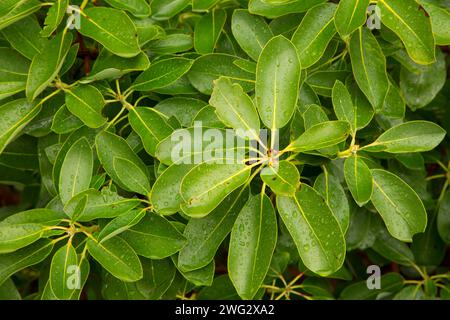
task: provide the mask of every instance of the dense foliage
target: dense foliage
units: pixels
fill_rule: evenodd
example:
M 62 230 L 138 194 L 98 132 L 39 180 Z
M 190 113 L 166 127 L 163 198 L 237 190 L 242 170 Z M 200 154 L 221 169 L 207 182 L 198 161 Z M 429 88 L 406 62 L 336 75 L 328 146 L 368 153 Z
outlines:
M 0 299 L 16 299 L 429 299 L 450 297 L 449 251 L 450 237 L 450 165 L 448 132 L 450 128 L 450 85 L 448 77 L 450 34 L 450 2 L 446 0 L 131 0 L 77 1 L 1 0 L 0 7 L 0 171 L 1 195 L 0 222 Z

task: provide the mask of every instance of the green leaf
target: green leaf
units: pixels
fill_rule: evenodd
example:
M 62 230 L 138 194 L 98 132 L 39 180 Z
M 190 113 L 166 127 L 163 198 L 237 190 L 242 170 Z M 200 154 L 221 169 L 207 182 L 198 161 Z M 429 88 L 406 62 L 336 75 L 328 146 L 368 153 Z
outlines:
M 393 297 L 393 300 L 423 300 L 425 297 L 424 293 L 421 287 L 419 287 L 415 285 L 407 285 L 401 290 Z
M 15 51 L 9 48 L 0 48 L 0 61 L 2 68 L 0 71 L 0 100 L 1 100 L 14 95 L 19 92 L 25 90 L 26 86 L 27 77 L 29 66 L 29 62 L 23 57 Z
M 206 266 L 196 270 L 188 271 L 181 270 L 178 266 L 178 256 L 176 255 L 171 256 L 173 262 L 180 272 L 185 279 L 197 286 L 211 286 L 214 278 L 215 272 L 215 264 L 214 259 L 208 264 Z
M 266 22 L 260 17 L 252 15 L 246 10 L 242 9 L 238 9 L 233 12 L 231 24 L 231 28 L 233 35 L 241 48 L 247 53 L 247 55 L 255 61 L 258 61 L 259 56 L 267 43 L 273 36 L 272 32 Z
M 260 174 L 262 181 L 267 184 L 274 193 L 278 195 L 283 195 L 288 196 L 294 194 L 300 184 L 300 175 L 297 168 L 291 163 L 285 160 L 283 160 L 278 163 L 272 166 L 268 166 L 263 169 Z
M 445 195 L 439 208 L 437 219 L 437 226 L 440 237 L 444 240 L 447 244 L 450 243 L 450 191 L 446 191 Z
M 89 252 L 95 260 L 101 264 L 107 271 L 120 280 L 128 282 L 133 282 L 139 280 L 143 277 L 143 272 L 141 263 L 138 257 L 129 244 L 124 240 L 119 237 L 114 237 L 101 243 L 89 238 L 86 243 Z
M 21 300 L 21 296 L 15 285 L 13 281 L 9 278 L 1 285 L 0 286 L 0 300 L 4 301 L 9 300 Z
M 29 100 L 33 100 L 44 91 L 55 78 L 59 72 L 70 49 L 70 46 L 72 42 L 72 34 L 68 33 L 69 34 L 60 33 L 46 43 L 42 49 L 41 53 L 35 55 L 32 61 L 29 72 L 26 89 L 26 95 Z
M 222 122 L 233 129 L 241 130 L 247 134 L 251 134 L 252 138 L 259 138 L 259 116 L 251 98 L 245 93 L 240 85 L 235 83 L 233 84 L 229 78 L 222 77 L 214 81 L 214 88 L 209 102 L 211 106 L 215 107 L 217 115 Z
M 202 288 L 197 299 L 202 300 L 238 300 L 239 297 L 228 275 L 224 274 L 215 278 L 211 286 Z
M 60 197 L 63 203 L 65 204 L 77 194 L 88 189 L 90 185 L 93 169 L 93 155 L 91 147 L 86 138 L 81 138 L 71 147 L 67 153 L 61 168 L 59 187 Z
M 180 250 L 186 243 L 186 239 L 172 226 L 168 220 L 156 214 L 147 214 L 138 224 L 121 234 L 121 237 L 127 241 L 136 252 L 138 254 L 147 258 L 154 259 L 162 259 L 171 256 Z
M 57 212 L 49 209 L 41 208 L 33 209 L 16 213 L 4 219 L 0 222 L 0 225 L 8 224 L 12 225 L 33 224 L 39 224 L 47 226 L 51 226 L 58 225 L 62 219 L 66 218 L 65 213 Z
M 243 70 L 234 64 L 235 61 L 244 60 L 237 57 L 225 54 L 213 53 L 215 54 L 209 54 L 203 55 L 196 59 L 189 72 L 187 75 L 192 85 L 199 91 L 204 94 L 210 95 L 213 90 L 213 81 L 222 76 L 229 78 L 233 81 L 241 85 L 245 92 L 253 90 L 254 86 L 255 76 L 253 73 Z
M 85 124 L 81 120 L 70 112 L 64 104 L 54 115 L 51 130 L 56 133 L 60 135 L 70 133 L 80 128 Z
M 380 277 L 380 289 L 369 289 L 366 280 L 354 283 L 348 286 L 342 291 L 340 295 L 340 299 L 345 300 L 372 300 L 376 299 L 379 294 L 384 293 L 394 293 L 399 291 L 403 287 L 404 283 L 404 278 L 400 274 L 396 273 L 388 273 Z
M 348 122 L 344 121 L 326 121 L 313 126 L 300 135 L 301 136 L 291 143 L 288 149 L 295 152 L 303 152 L 321 149 L 339 144 L 341 142 L 346 140 L 350 131 L 350 126 Z
M 227 16 L 226 11 L 221 9 L 217 10 L 212 10 L 208 13 L 202 16 L 202 18 L 197 22 L 195 26 L 194 37 L 194 47 L 197 52 L 201 54 L 213 53 L 217 42 L 222 32 Z
M 119 157 L 113 157 L 113 169 L 115 173 L 119 179 L 128 189 L 136 192 L 143 195 L 148 195 L 151 189 L 148 177 L 146 171 L 141 170 L 141 168 L 132 161 L 125 158 Z
M 66 106 L 70 112 L 79 118 L 83 123 L 92 128 L 97 128 L 105 124 L 107 119 L 101 113 L 105 103 L 103 96 L 99 90 L 93 86 L 89 85 L 81 85 L 65 91 L 65 98 Z
M 326 276 L 338 271 L 344 262 L 345 252 L 345 240 L 339 224 L 332 211 L 317 191 L 307 185 L 302 184 L 299 191 L 297 191 L 294 197 L 278 197 L 277 202 L 277 207 L 281 217 L 296 245 L 301 258 L 306 267 L 312 271 L 322 276 Z
M 184 236 L 187 240 L 186 246 L 181 249 L 178 259 L 178 267 L 184 271 L 190 271 L 199 269 L 208 265 L 214 258 L 219 247 L 231 230 L 236 220 L 239 213 L 249 197 L 249 192 L 247 188 L 241 188 L 234 191 L 221 202 L 218 207 L 213 210 L 208 216 L 198 219 L 190 219 L 184 231 Z
M 112 191 L 108 188 L 105 188 L 100 191 L 93 189 L 88 190 L 80 193 L 73 198 L 65 205 L 64 210 L 70 217 L 74 218 L 78 221 L 90 221 L 99 218 L 114 218 L 128 212 L 139 205 L 142 202 L 136 198 L 124 198 L 118 195 L 116 192 Z M 80 202 L 85 202 L 84 210 L 78 213 L 77 209 L 80 205 Z
M 191 0 L 153 0 L 151 3 L 152 18 L 158 21 L 161 20 L 167 20 L 171 18 L 184 9 L 190 4 L 191 4 Z
M 376 240 L 372 247 L 377 253 L 386 258 L 399 264 L 409 266 L 414 263 L 414 257 L 412 252 L 410 248 L 404 243 L 394 238 L 383 228 L 382 231 L 378 232 Z
M 158 177 L 153 186 L 150 197 L 150 202 L 152 203 L 153 207 L 159 214 L 166 215 L 175 213 L 180 210 L 180 206 L 183 201 L 180 192 L 180 187 L 182 179 L 194 166 L 193 164 L 173 164 L 168 168 Z
M 270 130 L 275 130 L 284 127 L 290 120 L 294 112 L 298 97 L 301 72 L 297 52 L 293 44 L 287 39 L 282 36 L 278 36 L 271 39 L 266 45 L 260 55 L 257 66 L 255 93 L 256 104 L 262 121 Z
M 342 38 L 344 39 L 351 35 L 355 30 L 363 25 L 366 21 L 366 13 L 370 0 L 341 0 L 335 13 L 334 22 L 337 30 Z
M 71 243 L 67 243 L 67 244 L 58 249 L 54 255 L 51 262 L 50 270 L 49 283 L 52 291 L 57 299 L 63 300 L 67 300 L 74 294 L 77 289 L 76 287 L 70 287 L 70 277 L 77 276 L 77 274 L 71 275 L 77 270 L 78 264 L 78 257 L 75 249 Z
M 297 49 L 302 68 L 305 69 L 311 66 L 321 58 L 331 40 L 336 32 L 336 28 L 334 22 L 334 15 L 337 6 L 332 3 L 326 3 L 316 6 L 309 10 L 302 20 L 292 38 L 292 42 Z
M 388 89 L 389 83 L 386 71 L 386 59 L 378 42 L 369 29 L 360 27 L 359 29 L 352 34 L 349 44 L 349 49 L 354 77 L 358 85 L 370 102 L 375 110 L 381 110 Z
M 402 241 L 411 242 L 413 234 L 424 232 L 427 222 L 427 215 L 424 206 L 422 202 L 414 190 L 407 184 L 397 176 L 387 171 L 379 169 L 373 169 L 372 171 L 374 187 L 371 199 L 373 204 L 383 219 L 390 234 L 395 238 Z
M 131 58 L 124 58 L 113 54 L 104 48 L 95 61 L 89 76 L 86 77 L 80 80 L 81 83 L 88 83 L 99 80 L 120 78 L 126 74 L 135 71 L 142 71 L 148 69 L 150 65 L 150 62 L 148 56 L 142 52 L 136 56 Z
M 358 104 L 359 100 L 358 94 L 355 94 L 354 98 L 350 95 L 349 91 L 343 83 L 337 80 L 333 88 L 332 93 L 332 99 L 334 110 L 338 120 L 346 121 L 350 124 L 353 135 L 358 130 L 363 128 L 369 124 L 373 116 L 373 109 L 362 101 Z
M 181 204 L 182 211 L 189 216 L 199 218 L 205 216 L 218 206 L 221 201 L 230 193 L 246 182 L 250 175 L 251 167 L 243 164 L 224 164 L 204 162 L 196 166 L 187 173 L 182 180 L 180 188 L 182 198 L 185 202 Z
M 432 150 L 443 140 L 446 134 L 445 130 L 436 124 L 426 121 L 421 121 L 411 121 L 400 124 L 389 129 L 381 135 L 372 143 L 363 149 L 370 152 L 381 152 L 398 153 L 421 152 Z
M 168 98 L 158 103 L 154 108 L 168 117 L 175 117 L 180 123 L 184 127 L 188 127 L 192 125 L 195 117 L 199 113 L 201 109 L 208 105 L 207 103 L 201 100 L 192 98 L 175 96 L 175 97 Z
M 165 87 L 173 83 L 189 71 L 194 61 L 184 58 L 171 58 L 169 59 L 161 60 L 153 64 L 145 71 L 139 75 L 133 85 L 133 88 L 138 91 L 151 91 L 156 89 Z
M 389 85 L 384 102 L 383 107 L 380 113 L 388 117 L 397 118 L 403 118 L 405 114 L 405 106 L 404 95 L 402 95 L 399 89 L 396 84 L 389 80 Z
M 326 2 L 326 0 L 313 0 L 291 1 L 278 1 L 256 0 L 250 0 L 249 5 L 249 9 L 250 13 L 264 16 L 268 18 L 274 18 L 286 15 L 290 13 L 303 12 L 321 3 Z
M 108 50 L 117 55 L 123 57 L 134 57 L 140 53 L 140 48 L 138 42 L 136 26 L 127 14 L 120 10 L 104 7 L 91 7 L 84 10 L 80 17 L 80 29 L 78 30 L 81 34 L 97 41 L 101 44 Z
M 77 130 L 70 134 L 68 138 L 62 139 L 56 146 L 54 151 L 52 150 L 55 154 L 50 157 L 48 153 L 48 148 L 46 153 L 50 160 L 53 165 L 52 173 L 53 177 L 53 182 L 55 186 L 58 186 L 60 173 L 63 162 L 66 155 L 71 146 L 78 140 L 83 137 L 84 137 L 89 141 L 90 145 L 94 144 L 95 137 L 98 131 L 89 129 L 83 125 L 81 128 Z
M 445 9 L 433 4 L 433 2 L 429 3 L 428 4 L 429 0 L 421 0 L 419 2 L 429 15 L 431 20 L 432 29 L 436 45 L 450 45 L 450 15 L 449 11 Z
M 42 7 L 42 2 L 35 0 L 19 0 L 21 1 L 13 0 L 4 0 L 0 5 L 0 30 L 27 16 L 32 14 L 38 10 Z
M 239 295 L 243 299 L 253 299 L 263 282 L 268 271 L 277 240 L 277 222 L 274 208 L 268 196 L 263 193 L 259 195 L 251 196 L 239 214 L 231 233 L 228 257 L 228 262 L 229 276 Z
M 219 0 L 192 0 L 192 10 L 195 11 L 206 11 L 215 5 Z
M 413 71 L 408 70 L 406 67 L 402 66 L 400 72 L 400 88 L 403 95 L 408 106 L 413 110 L 419 109 L 424 107 L 431 103 L 441 90 L 444 87 L 447 77 L 445 58 L 444 54 L 441 51 L 437 50 L 436 58 L 436 62 L 425 66 L 418 65 L 411 62 L 414 66 L 415 70 Z
M 119 216 L 110 221 L 99 233 L 98 238 L 101 242 L 106 241 L 111 238 L 129 229 L 135 225 L 140 222 L 147 212 L 144 210 L 130 210 L 130 211 Z
M 240 163 L 244 161 L 244 156 L 249 147 L 245 144 L 245 140 L 233 134 L 229 131 L 218 129 L 211 130 L 206 134 L 199 134 L 201 127 L 197 125 L 193 127 L 175 130 L 170 136 L 166 138 L 158 144 L 155 155 L 163 164 L 170 165 L 174 163 L 181 164 L 200 164 L 202 161 L 207 162 L 214 161 L 217 163 L 223 163 L 236 162 Z
M 49 37 L 57 28 L 62 21 L 66 13 L 67 6 L 69 5 L 69 0 L 56 0 L 54 4 L 49 8 L 44 24 L 46 25 L 40 33 L 41 37 Z
M 373 190 L 373 180 L 371 172 L 369 168 L 366 164 L 363 159 L 356 154 L 354 154 L 346 159 L 344 165 L 344 173 L 346 182 L 349 189 L 356 203 L 361 207 L 365 205 L 371 198 Z
M 173 129 L 162 115 L 153 108 L 146 108 L 142 107 L 140 108 L 134 108 L 130 109 L 128 117 L 129 117 L 130 124 L 133 129 L 140 137 L 143 143 L 145 150 L 151 155 L 155 155 L 157 144 L 172 134 Z
M 146 166 L 143 162 L 133 151 L 126 141 L 122 138 L 114 134 L 104 131 L 97 135 L 96 140 L 97 153 L 100 161 L 108 175 L 118 184 L 125 189 L 129 191 L 133 191 L 139 193 L 144 191 L 150 190 L 150 183 L 148 179 L 148 174 Z M 122 169 L 123 165 L 128 167 L 127 171 L 122 171 L 120 172 L 116 170 L 114 163 Z M 135 179 L 141 182 L 137 186 L 136 184 Z M 119 160 L 116 159 L 118 158 L 126 160 L 126 162 Z
M 30 103 L 25 99 L 17 99 L 5 104 L 3 104 L 0 108 L 0 155 L 6 147 L 20 132 L 31 120 L 37 116 L 41 109 L 41 106 L 36 104 Z
M 36 18 L 32 17 L 27 17 L 13 24 L 2 30 L 3 37 L 11 44 L 11 46 L 29 60 L 33 59 L 35 55 L 41 53 L 44 46 L 47 41 L 48 40 L 41 37 L 35 35 L 41 31 L 39 23 Z
M 147 259 L 143 260 L 144 276 L 140 281 L 136 283 L 136 288 L 146 299 L 151 300 L 157 300 L 161 298 L 171 285 L 173 283 L 176 273 L 176 269 L 170 259 L 154 260 L 150 260 Z
M 52 251 L 54 244 L 54 242 L 48 239 L 41 239 L 33 244 L 24 248 L 11 253 L 5 254 L 0 255 L 0 285 L 12 275 L 17 272 L 29 266 L 34 265 L 44 260 Z
M 106 2 L 115 8 L 125 10 L 129 12 L 135 16 L 141 18 L 149 16 L 151 14 L 151 10 L 150 6 L 146 0 L 106 0 Z
M 314 189 L 322 196 L 329 207 L 338 221 L 343 233 L 345 234 L 347 230 L 349 225 L 350 215 L 350 210 L 348 200 L 345 192 L 338 178 L 332 175 L 325 171 L 324 173 L 319 175 L 316 180 L 314 184 Z
M 43 236 L 46 228 L 46 226 L 41 224 L 35 223 L 24 223 L 18 224 L 0 223 L 0 254 L 8 253 L 13 252 L 35 242 Z
M 193 40 L 190 34 L 177 33 L 173 33 L 165 36 L 163 38 L 150 41 L 146 47 L 149 47 L 154 53 L 161 54 L 172 54 L 184 52 L 192 49 L 193 45 Z
M 382 23 L 394 32 L 403 42 L 410 57 L 418 64 L 429 64 L 435 61 L 435 45 L 431 27 L 431 21 L 419 7 L 416 1 L 412 0 L 399 1 L 391 0 L 380 0 L 378 6 L 381 16 Z

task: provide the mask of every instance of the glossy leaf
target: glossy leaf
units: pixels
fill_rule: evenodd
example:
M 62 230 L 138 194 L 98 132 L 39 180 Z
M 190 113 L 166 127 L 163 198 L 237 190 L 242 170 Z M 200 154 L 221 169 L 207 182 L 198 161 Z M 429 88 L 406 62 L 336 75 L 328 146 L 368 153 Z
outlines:
M 164 218 L 155 214 L 151 214 L 145 216 L 138 224 L 123 233 L 121 237 L 127 241 L 136 252 L 138 254 L 145 257 L 153 259 L 161 259 L 168 257 L 177 252 L 185 245 L 186 239 Z
M 190 216 L 199 218 L 205 216 L 218 206 L 219 204 L 227 195 L 240 186 L 248 179 L 250 172 L 250 167 L 242 164 L 218 164 L 205 162 L 196 166 L 187 173 L 182 180 L 180 188 L 183 201 L 181 208 L 184 213 Z
M 306 185 L 302 184 L 299 191 L 297 191 L 294 197 L 279 197 L 277 203 L 277 207 L 281 217 L 296 245 L 301 258 L 306 267 L 317 274 L 325 276 L 331 274 L 336 271 L 342 266 L 345 253 L 345 241 L 341 229 L 337 220 L 334 216 L 331 210 L 317 191 Z
M 184 236 L 187 240 L 186 246 L 182 248 L 179 254 L 178 263 L 179 268 L 186 271 L 196 270 L 204 267 L 213 260 L 217 250 L 225 238 L 230 232 L 236 220 L 237 216 L 248 199 L 249 196 L 248 189 L 238 189 L 225 198 L 208 216 L 200 219 L 190 219 L 184 231 Z
M 222 10 L 212 10 L 206 14 L 196 23 L 194 35 L 194 47 L 197 52 L 201 54 L 213 53 L 217 42 L 220 35 L 224 26 L 227 16 L 226 11 Z
M 366 13 L 370 0 L 344 0 L 339 2 L 339 4 L 335 13 L 334 22 L 337 30 L 341 36 L 341 37 L 345 38 L 347 37 L 366 22 Z
M 329 174 L 328 172 L 324 172 L 324 173 L 318 176 L 314 184 L 314 188 L 324 199 L 336 218 L 344 234 L 345 234 L 347 230 L 349 225 L 350 215 L 350 210 L 348 200 L 345 192 L 338 178 L 334 176 Z
M 151 11 L 150 5 L 144 0 L 120 0 L 122 1 L 114 0 L 106 0 L 107 3 L 116 8 L 128 11 L 132 14 L 137 17 L 145 17 L 150 15 Z
M 107 49 L 118 56 L 125 57 L 133 57 L 139 54 L 140 50 L 137 36 L 136 27 L 132 21 L 126 13 L 120 10 L 104 7 L 91 7 L 84 10 L 80 17 L 80 27 L 79 32 L 83 35 L 91 38 L 99 42 Z
M 270 130 L 275 130 L 284 127 L 289 121 L 293 114 L 298 96 L 301 70 L 296 49 L 290 41 L 282 36 L 278 36 L 271 39 L 266 45 L 260 55 L 257 66 L 255 93 L 256 104 L 262 121 Z
M 93 168 L 93 153 L 88 141 L 85 138 L 81 138 L 71 147 L 67 153 L 61 168 L 59 186 L 60 196 L 63 203 L 66 203 L 77 194 L 88 189 L 90 185 Z
M 29 100 L 33 100 L 44 91 L 55 78 L 60 70 L 69 51 L 72 40 L 72 36 L 69 32 L 68 34 L 60 33 L 52 39 L 48 41 L 42 49 L 40 53 L 34 56 L 30 67 L 26 89 L 26 95 Z
M 373 180 L 371 172 L 369 168 L 365 163 L 363 159 L 356 154 L 355 154 L 345 160 L 344 167 L 344 173 L 346 182 L 349 189 L 355 201 L 360 207 L 364 205 L 371 199 L 373 188 Z
M 167 122 L 165 118 L 153 108 L 132 108 L 128 115 L 131 126 L 141 138 L 145 149 L 149 154 L 154 155 L 156 151 L 156 145 L 172 133 L 173 129 Z
M 118 279 L 128 282 L 137 281 L 143 277 L 142 265 L 138 257 L 130 245 L 124 240 L 119 237 L 114 237 L 101 243 L 97 242 L 96 240 L 90 239 L 87 240 L 87 249 L 94 259 L 98 262 L 109 272 Z
M 36 264 L 44 260 L 51 252 L 54 246 L 54 242 L 48 239 L 41 239 L 31 245 L 11 253 L 1 255 L 0 266 L 0 284 L 4 283 L 10 276 L 19 271 L 25 268 Z
M 189 71 L 194 61 L 188 59 L 182 58 L 171 58 L 169 59 L 162 60 L 153 64 L 136 79 L 133 86 L 135 90 L 142 91 L 150 91 L 167 86 L 171 84 L 177 80 L 182 76 Z
M 41 110 L 41 106 L 31 103 L 30 103 L 25 99 L 17 99 L 5 104 L 0 107 L 0 153 L 2 153 L 6 147 L 20 132 L 39 112 Z
M 349 50 L 351 59 L 353 74 L 358 85 L 372 105 L 376 111 L 377 110 L 381 109 L 389 86 L 388 78 L 386 72 L 386 59 L 376 39 L 369 29 L 360 27 L 359 29 L 352 34 L 349 44 Z
M 383 219 L 389 232 L 393 237 L 402 241 L 411 242 L 413 234 L 424 232 L 427 222 L 427 215 L 424 206 L 422 202 L 413 189 L 397 176 L 387 171 L 379 169 L 372 170 L 374 188 L 371 199 L 373 204 Z
M 291 163 L 287 161 L 283 160 L 278 163 L 272 166 L 265 167 L 260 174 L 261 178 L 270 188 L 275 194 L 288 196 L 294 194 L 300 184 L 300 175 L 297 168 Z
M 274 208 L 269 198 L 263 193 L 259 195 L 251 196 L 239 214 L 231 233 L 228 260 L 229 275 L 239 295 L 244 299 L 251 299 L 255 296 L 263 281 L 269 268 L 273 252 L 275 248 L 277 235 L 277 223 Z
M 303 12 L 321 3 L 325 2 L 325 0 L 314 0 L 292 1 L 277 1 L 255 0 L 249 0 L 249 10 L 251 13 L 261 15 L 270 18 L 274 18 L 285 15 L 290 13 Z
M 48 11 L 45 21 L 45 26 L 41 32 L 41 36 L 46 37 L 50 36 L 56 29 L 63 19 L 64 18 L 69 1 L 67 0 L 56 0 L 54 4 L 52 5 Z
M 434 43 L 430 20 L 423 11 L 419 9 L 419 5 L 413 0 L 398 1 L 388 0 L 380 0 L 378 5 L 383 23 L 385 25 L 398 35 L 404 44 L 409 55 L 416 63 L 423 64 L 430 64 L 435 60 Z
M 71 275 L 78 265 L 78 257 L 75 249 L 72 244 L 68 243 L 57 250 L 53 257 L 51 262 L 49 284 L 53 293 L 57 299 L 63 300 L 67 300 L 73 295 L 76 288 L 70 285 L 69 279 Z
M 336 32 L 336 28 L 334 22 L 334 14 L 336 10 L 336 5 L 332 3 L 328 3 L 319 5 L 309 10 L 302 20 L 301 23 L 292 37 L 292 42 L 297 49 L 302 68 L 308 68 L 318 61 L 324 53 L 326 48 Z
M 225 124 L 233 129 L 242 130 L 253 138 L 259 134 L 259 117 L 252 100 L 243 90 L 238 84 L 233 84 L 229 78 L 220 78 L 214 81 L 214 88 L 209 103 L 214 107 L 219 118 Z
M 127 190 L 138 192 L 149 191 L 150 189 L 150 184 L 148 177 L 147 168 L 140 158 L 136 155 L 124 139 L 111 133 L 105 132 L 101 132 L 96 138 L 97 153 L 100 160 L 108 175 L 110 175 L 113 180 Z M 125 165 L 125 162 L 132 165 L 127 167 L 127 174 L 125 175 L 121 172 L 116 171 L 114 163 L 116 162 L 116 166 Z M 139 179 L 140 183 L 136 184 L 135 179 Z M 114 160 L 118 158 L 124 159 L 126 160 Z
M 396 153 L 421 152 L 428 151 L 434 148 L 442 141 L 446 134 L 446 132 L 439 126 L 433 123 L 426 121 L 410 121 L 391 128 L 384 133 L 374 142 L 366 147 L 365 150 L 373 152 L 378 152 L 383 151 L 385 152 Z
M 290 144 L 289 149 L 296 152 L 302 152 L 321 149 L 339 144 L 341 142 L 346 140 L 349 134 L 350 130 L 350 126 L 348 122 L 344 121 L 326 121 L 313 126 L 307 130 L 298 138 Z
M 253 90 L 255 74 L 243 70 L 233 63 L 240 58 L 224 54 L 206 54 L 196 59 L 189 72 L 188 75 L 189 80 L 196 89 L 202 93 L 210 95 L 213 90 L 213 81 L 222 76 L 229 78 L 233 81 L 241 85 L 246 92 Z
M 258 61 L 259 56 L 267 43 L 273 36 L 272 32 L 266 22 L 259 17 L 252 15 L 246 10 L 239 9 L 241 10 L 235 10 L 232 17 L 231 28 L 233 34 L 240 46 L 253 60 Z

